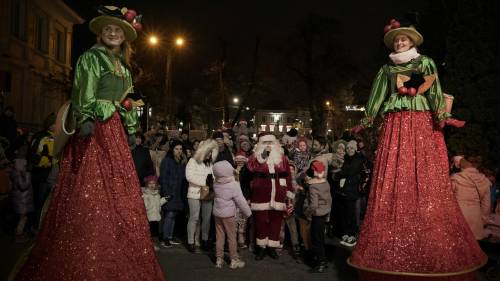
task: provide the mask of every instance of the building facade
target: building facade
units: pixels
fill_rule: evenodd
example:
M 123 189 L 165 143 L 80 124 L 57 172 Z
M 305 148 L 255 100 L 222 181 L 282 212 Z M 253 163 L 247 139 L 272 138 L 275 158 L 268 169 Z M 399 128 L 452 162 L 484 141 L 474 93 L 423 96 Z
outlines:
M 52 112 L 56 112 L 65 99 L 71 86 L 71 52 L 73 29 L 73 24 L 80 24 L 85 21 L 61 0 L 0 0 L 0 107 L 10 106 L 14 108 L 16 119 L 20 125 L 33 128 L 38 127 L 46 116 Z
M 308 109 L 298 108 L 294 110 L 273 109 L 275 110 L 256 110 L 255 115 L 253 122 L 256 126 L 259 132 L 265 131 L 268 132 L 272 132 L 279 135 L 284 134 L 293 127 L 294 128 L 298 129 L 300 133 L 305 134 L 310 133 L 311 123 L 311 119 L 310 114 Z

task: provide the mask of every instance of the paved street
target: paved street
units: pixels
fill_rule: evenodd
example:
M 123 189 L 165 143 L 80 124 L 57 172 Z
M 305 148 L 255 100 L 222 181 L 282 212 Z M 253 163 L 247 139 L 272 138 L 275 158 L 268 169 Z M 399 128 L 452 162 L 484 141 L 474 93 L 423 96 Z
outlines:
M 309 268 L 307 265 L 296 263 L 285 249 L 283 250 L 279 260 L 273 260 L 267 256 L 263 261 L 255 261 L 253 255 L 247 250 L 240 251 L 246 263 L 246 267 L 242 269 L 234 270 L 229 269 L 227 265 L 221 269 L 215 268 L 212 259 L 205 254 L 189 254 L 183 247 L 179 247 L 160 251 L 159 258 L 163 268 L 166 269 L 167 280 L 199 280 L 200 276 L 203 276 L 203 280 L 216 280 L 220 281 L 231 280 L 259 281 L 272 280 L 274 281 L 283 280 L 291 281 L 296 280 L 357 280 L 355 271 L 348 267 L 345 262 L 348 253 L 345 249 L 330 247 L 331 251 L 329 268 L 327 272 L 322 274 L 313 274 L 308 272 Z

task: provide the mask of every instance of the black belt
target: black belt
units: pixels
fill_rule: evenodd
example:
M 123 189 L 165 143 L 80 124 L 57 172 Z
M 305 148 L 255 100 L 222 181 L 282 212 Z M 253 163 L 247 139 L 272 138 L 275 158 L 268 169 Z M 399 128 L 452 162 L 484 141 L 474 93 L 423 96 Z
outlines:
M 277 173 L 267 173 L 257 172 L 252 174 L 254 175 L 254 176 L 259 178 L 270 179 L 286 178 L 288 175 L 289 174 L 285 172 Z

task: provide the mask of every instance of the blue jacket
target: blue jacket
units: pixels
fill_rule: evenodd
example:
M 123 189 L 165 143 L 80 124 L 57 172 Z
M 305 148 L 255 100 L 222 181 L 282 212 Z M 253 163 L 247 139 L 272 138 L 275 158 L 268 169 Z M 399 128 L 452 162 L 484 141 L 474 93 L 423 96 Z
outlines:
M 178 163 L 172 158 L 167 155 L 162 161 L 160 167 L 160 179 L 159 177 L 161 192 L 161 196 L 171 195 L 171 198 L 167 203 L 163 205 L 162 209 L 166 211 L 181 211 L 185 209 L 185 201 L 187 190 L 187 182 L 185 176 L 185 169 L 186 165 Z

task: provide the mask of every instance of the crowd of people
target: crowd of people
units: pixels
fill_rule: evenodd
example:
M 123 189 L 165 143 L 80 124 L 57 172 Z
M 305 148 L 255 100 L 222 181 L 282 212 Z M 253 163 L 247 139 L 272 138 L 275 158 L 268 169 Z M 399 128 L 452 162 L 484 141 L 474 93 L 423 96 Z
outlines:
M 222 267 L 224 263 L 224 242 L 227 238 L 231 269 L 245 266 L 237 252 L 248 249 L 255 252 L 255 260 L 261 260 L 267 255 L 276 259 L 285 245 L 297 261 L 315 265 L 313 271 L 323 272 L 327 266 L 325 255 L 325 235 L 338 239 L 340 244 L 350 248 L 356 245 L 359 229 L 365 213 L 371 178 L 372 158 L 362 139 L 346 132 L 341 139 L 330 141 L 325 138 L 301 135 L 294 128 L 279 138 L 264 134 L 255 139 L 237 130 L 224 128 L 215 132 L 206 140 L 190 140 L 188 130 L 183 130 L 179 136 L 168 138 L 165 130 L 153 128 L 148 131 L 135 133 L 135 142 L 129 145 L 136 172 L 142 187 L 142 194 L 155 250 L 166 249 L 184 244 L 191 253 L 211 252 L 215 245 L 216 267 Z M 54 115 L 49 115 L 44 123 L 44 129 L 34 135 L 17 127 L 11 147 L 6 129 L 2 129 L 2 168 L 9 173 L 10 194 L 13 210 L 18 216 L 15 228 L 15 242 L 25 243 L 38 228 L 43 206 L 57 178 L 58 162 L 52 155 Z M 457 156 L 452 158 L 450 173 L 454 192 L 466 219 L 478 240 L 500 235 L 500 226 L 495 215 L 498 211 L 498 187 L 492 170 L 481 170 L 478 157 Z M 269 200 L 270 190 L 261 190 L 276 176 L 285 189 L 273 206 Z M 271 173 L 269 166 L 259 168 L 266 147 L 280 170 Z M 266 234 L 258 233 L 258 227 L 266 230 Z M 8 110 L 3 118 L 13 114 Z

